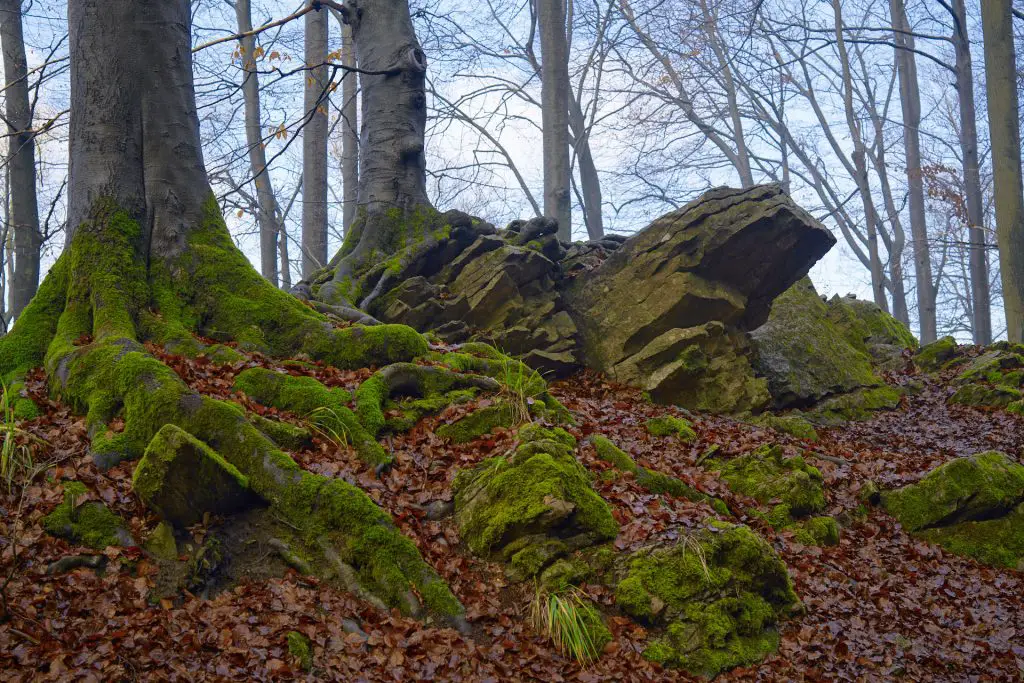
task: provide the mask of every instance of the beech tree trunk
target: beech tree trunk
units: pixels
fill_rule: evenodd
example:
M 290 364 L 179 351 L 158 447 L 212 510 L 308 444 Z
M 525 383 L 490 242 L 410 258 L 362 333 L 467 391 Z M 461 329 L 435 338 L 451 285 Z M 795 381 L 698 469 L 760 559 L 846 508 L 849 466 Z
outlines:
M 898 73 L 903 119 L 904 142 L 909 199 L 909 209 L 921 343 L 926 344 L 936 340 L 937 332 L 935 297 L 928 240 L 920 143 L 921 103 L 917 75 L 914 38 L 910 33 L 910 27 L 903 0 L 890 0 L 890 10 L 895 48 L 895 57 Z
M 342 87 L 343 104 L 342 109 L 342 170 L 344 206 L 343 211 L 343 227 L 346 235 L 355 221 L 358 198 L 359 168 L 358 77 L 356 73 L 350 72 L 344 76 Z M 357 64 L 351 26 L 342 23 L 342 65 L 353 69 Z
M 30 302 L 39 284 L 40 266 L 40 252 L 42 245 L 36 192 L 35 143 L 32 111 L 29 96 L 26 55 L 22 27 L 21 0 L 1 0 L 0 5 L 0 44 L 2 48 L 6 86 L 5 95 L 9 151 L 7 157 L 10 187 L 9 228 L 13 230 L 14 252 L 13 279 L 8 283 L 11 293 L 9 314 L 16 317 Z
M 541 41 L 542 59 L 542 118 L 545 200 L 545 215 L 558 221 L 558 234 L 560 239 L 570 242 L 572 233 L 571 212 L 571 178 L 569 132 L 569 86 L 566 11 L 563 0 L 537 0 L 537 15 Z
M 262 275 L 276 286 L 278 282 L 278 239 L 285 239 L 282 234 L 283 226 L 279 220 L 278 204 L 269 172 L 263 138 L 259 78 L 256 60 L 256 37 L 247 35 L 239 40 L 244 77 L 242 86 L 245 114 L 245 128 L 251 171 L 254 181 L 258 206 L 257 222 L 259 226 Z M 251 0 L 236 0 L 235 6 L 238 30 L 242 34 L 252 31 Z M 286 263 L 281 262 L 282 273 L 288 267 Z
M 989 118 L 993 165 L 997 232 L 1008 340 L 1017 343 L 1024 341 L 1024 184 L 1022 180 L 1020 126 L 1012 8 L 1011 0 L 983 0 L 982 10 Z
M 589 133 L 584 114 L 576 97 L 570 97 L 570 112 L 569 121 L 572 134 L 572 146 L 576 150 L 582 194 L 584 218 L 589 238 L 597 241 L 604 235 L 603 220 L 603 200 L 600 179 L 591 149 Z
M 327 177 L 329 95 L 328 91 L 329 83 L 327 62 L 329 29 L 329 17 L 326 11 L 320 10 L 307 13 L 305 17 L 305 58 L 306 68 L 304 107 L 306 117 L 302 131 L 303 139 L 303 202 L 302 225 L 303 277 L 310 277 L 327 263 L 327 202 L 328 198 Z
M 960 123 L 960 144 L 962 153 L 970 247 L 969 262 L 973 317 L 972 325 L 973 339 L 976 344 L 987 345 L 992 342 L 991 303 L 984 222 L 984 206 L 980 170 L 972 57 L 968 33 L 965 0 L 952 0 L 954 26 L 953 39 L 956 55 L 956 87 L 959 101 Z

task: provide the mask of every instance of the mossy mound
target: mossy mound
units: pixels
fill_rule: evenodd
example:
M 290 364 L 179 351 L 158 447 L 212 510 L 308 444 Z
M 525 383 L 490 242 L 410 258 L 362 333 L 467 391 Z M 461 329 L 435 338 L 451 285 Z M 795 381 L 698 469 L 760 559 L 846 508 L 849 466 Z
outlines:
M 297 631 L 289 631 L 286 636 L 289 654 L 296 659 L 303 671 L 308 671 L 312 670 L 313 660 L 312 643 L 308 637 Z
M 1024 466 L 1003 453 L 989 451 L 953 460 L 934 469 L 920 481 L 897 490 L 882 493 L 882 505 L 908 530 L 923 539 L 939 544 L 952 552 L 973 557 L 983 563 L 1018 568 L 1024 557 Z
M 871 301 L 861 300 L 851 295 L 840 297 L 836 294 L 827 303 L 829 318 L 843 337 L 856 349 L 865 353 L 870 357 L 875 368 L 887 370 L 895 369 L 902 365 L 904 349 L 918 349 L 918 342 L 909 329 Z
M 798 541 L 810 545 L 835 545 L 838 541 L 839 530 L 837 523 L 831 517 L 807 517 L 824 509 L 825 505 L 822 476 L 818 469 L 807 464 L 801 456 L 785 457 L 780 446 L 765 445 L 750 453 L 725 462 L 708 461 L 704 467 L 718 472 L 719 477 L 735 492 L 752 498 L 764 505 L 772 505 L 768 513 L 759 513 L 775 528 L 795 531 Z
M 616 588 L 616 603 L 627 613 L 647 623 L 667 626 L 666 631 L 651 642 L 644 654 L 648 658 L 668 666 L 683 668 L 693 674 L 711 677 L 737 666 L 756 663 L 778 647 L 778 634 L 773 628 L 798 602 L 785 564 L 767 542 L 746 526 L 710 521 L 711 527 L 672 547 L 640 550 L 622 561 Z
M 686 419 L 672 416 L 663 416 L 650 419 L 645 422 L 645 427 L 649 433 L 655 436 L 674 436 L 684 442 L 689 442 L 695 440 L 697 436 L 690 422 Z
M 871 419 L 875 412 L 882 410 L 894 410 L 899 407 L 903 392 L 899 388 L 888 385 L 864 388 L 852 392 L 831 397 L 823 400 L 806 413 L 809 420 L 825 425 L 833 425 L 845 422 Z
M 63 484 L 64 497 L 62 503 L 52 512 L 43 519 L 43 527 L 48 533 L 66 540 L 100 550 L 110 546 L 126 546 L 134 544 L 131 535 L 127 530 L 127 526 L 121 518 L 102 503 L 95 501 L 79 503 L 80 498 L 88 492 L 85 485 L 77 481 L 68 481 Z
M 462 538 L 474 553 L 484 556 L 523 554 L 516 562 L 525 570 L 539 572 L 547 562 L 556 559 L 560 553 L 526 549 L 538 544 L 548 551 L 551 541 L 564 543 L 566 549 L 579 548 L 613 538 L 618 534 L 618 525 L 612 516 L 610 507 L 592 488 L 585 470 L 574 457 L 575 440 L 564 430 L 532 426 L 520 433 L 520 444 L 512 456 L 490 458 L 471 470 L 461 470 L 454 481 L 455 515 Z
M 515 427 L 519 419 L 519 415 L 512 405 L 505 401 L 499 401 L 491 405 L 480 408 L 454 422 L 440 426 L 434 431 L 438 436 L 456 443 L 468 443 L 500 427 L 509 428 Z
M 1024 356 L 1019 351 L 993 347 L 965 364 L 956 379 L 957 383 L 987 382 L 997 385 L 1019 387 L 1024 376 Z
M 167 424 L 155 435 L 133 473 L 133 490 L 143 502 L 176 528 L 184 528 L 203 520 L 205 514 L 229 515 L 259 504 L 258 498 L 250 492 L 248 478 L 207 445 L 173 424 Z
M 994 386 L 978 383 L 971 383 L 960 387 L 949 397 L 948 403 L 956 405 L 983 408 L 1006 408 L 1011 404 L 1021 400 L 1023 394 L 1015 387 L 998 385 Z
M 282 448 L 290 450 L 300 450 L 312 445 L 313 433 L 308 429 L 284 421 L 264 417 L 251 412 L 247 417 L 252 424 L 277 445 Z
M 914 358 L 915 364 L 924 372 L 935 372 L 954 364 L 959 361 L 957 341 L 951 336 L 946 336 L 921 348 Z
M 789 414 L 783 415 L 765 414 L 751 419 L 751 424 L 767 427 L 779 432 L 801 439 L 814 442 L 819 438 L 814 426 L 810 421 L 798 414 Z

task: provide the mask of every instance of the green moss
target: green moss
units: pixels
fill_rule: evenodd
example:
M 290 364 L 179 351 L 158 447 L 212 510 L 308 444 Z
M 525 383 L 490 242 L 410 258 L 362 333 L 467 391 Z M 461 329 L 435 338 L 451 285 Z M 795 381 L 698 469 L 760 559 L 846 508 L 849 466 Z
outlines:
M 828 516 L 819 516 L 795 522 L 784 528 L 795 531 L 795 539 L 804 545 L 821 546 L 833 546 L 838 545 L 840 538 L 840 529 L 836 520 Z
M 307 672 L 312 669 L 313 661 L 312 644 L 308 637 L 297 631 L 289 631 L 287 634 L 287 642 L 289 654 L 296 659 L 302 669 Z
M 9 383 L 32 368 L 42 365 L 49 345 L 56 331 L 59 319 L 64 308 L 68 282 L 70 258 L 62 255 L 52 267 L 31 302 L 19 316 L 14 326 L 7 335 L 0 337 L 0 382 Z
M 994 349 L 986 352 L 967 363 L 956 379 L 957 383 L 986 382 L 1011 386 L 1019 386 L 1021 374 L 1020 369 L 1024 367 L 1024 355 Z
M 726 669 L 758 661 L 775 647 L 778 638 L 770 628 L 798 602 L 784 563 L 767 543 L 747 527 L 715 523 L 715 530 L 706 529 L 686 542 L 669 548 L 639 551 L 628 559 L 626 573 L 616 587 L 616 602 L 626 612 L 647 622 L 668 625 L 664 635 L 654 640 L 645 651 L 645 657 L 669 666 L 681 667 L 694 674 L 713 676 Z
M 579 585 L 593 574 L 593 570 L 586 562 L 579 558 L 558 559 L 541 573 L 540 584 L 546 590 L 557 593 L 564 591 L 573 586 Z
M 289 450 L 300 450 L 311 445 L 313 436 L 310 430 L 280 420 L 267 418 L 254 413 L 249 413 L 246 418 L 258 429 L 280 447 Z
M 501 427 L 510 428 L 516 426 L 516 414 L 511 405 L 504 401 L 500 401 L 492 405 L 478 409 L 455 422 L 438 427 L 434 432 L 440 437 L 456 443 L 467 443 L 491 432 L 496 428 Z
M 522 426 L 518 431 L 517 436 L 521 442 L 530 442 L 548 440 L 554 441 L 560 443 L 570 449 L 575 449 L 577 443 L 575 438 L 568 432 L 562 428 L 558 427 L 550 428 L 533 423 Z
M 903 349 L 909 348 L 916 349 L 919 343 L 908 328 L 872 302 L 842 297 L 832 297 L 828 304 L 830 318 L 845 338 L 858 349 L 869 353 L 871 343 L 884 343 Z
M 721 478 L 735 492 L 751 497 L 763 504 L 778 502 L 788 507 L 785 516 L 792 517 L 804 516 L 824 509 L 825 505 L 821 472 L 816 468 L 809 465 L 799 456 L 785 458 L 781 447 L 765 445 L 750 453 L 723 463 L 711 461 L 705 465 L 708 469 L 717 470 Z M 783 519 L 775 519 L 773 523 L 783 522 Z
M 951 336 L 946 336 L 921 348 L 915 357 L 915 363 L 923 372 L 935 372 L 946 366 L 957 357 L 958 352 L 956 340 Z
M 610 506 L 593 491 L 585 470 L 576 460 L 571 449 L 564 442 L 542 438 L 522 443 L 511 458 L 498 457 L 486 460 L 472 470 L 460 471 L 454 483 L 456 516 L 462 538 L 474 553 L 485 556 L 527 535 L 542 534 L 556 529 L 563 533 L 589 534 L 594 542 L 614 538 L 618 532 L 618 525 L 612 516 Z
M 604 436 L 594 435 L 591 441 L 599 458 L 614 465 L 619 471 L 634 474 L 637 484 L 652 493 L 665 494 L 698 502 L 703 501 L 713 505 L 720 502 L 693 488 L 677 478 L 649 469 L 638 466 L 632 458 Z M 725 506 L 725 515 L 729 509 Z M 715 510 L 722 510 L 717 505 Z
M 943 526 L 973 519 L 989 517 L 1000 511 L 1007 512 L 1024 499 L 1024 467 L 1005 454 L 995 451 L 989 451 L 962 458 L 954 459 L 934 469 L 918 482 L 899 489 L 882 493 L 882 504 L 910 532 L 932 527 Z
M 689 442 L 694 440 L 698 437 L 693 429 L 691 423 L 684 419 L 672 416 L 664 416 L 653 418 L 646 421 L 645 426 L 648 432 L 655 436 L 676 436 L 680 441 Z
M 618 469 L 624 472 L 636 473 L 640 469 L 634 460 L 624 451 L 620 449 L 609 439 L 601 435 L 595 435 L 591 437 L 591 441 L 599 458 L 614 465 Z
M 249 368 L 236 377 L 235 388 L 264 405 L 292 412 L 301 416 L 319 429 L 327 437 L 340 442 L 351 444 L 363 460 L 372 464 L 390 462 L 390 457 L 346 405 L 349 399 L 349 393 L 339 388 L 328 388 L 312 377 L 294 376 L 262 368 Z
M 565 543 L 556 539 L 545 539 L 538 541 L 528 538 L 520 539 L 526 542 L 523 547 L 513 552 L 513 545 L 521 545 L 518 543 L 514 544 L 505 549 L 504 555 L 511 557 L 510 564 L 511 574 L 514 580 L 524 580 L 536 577 L 546 567 L 559 557 L 567 554 L 568 548 Z
M 870 419 L 877 410 L 892 410 L 899 407 L 902 393 L 898 387 L 886 385 L 861 389 L 829 398 L 816 405 L 808 415 L 813 420 L 826 424 L 838 424 L 844 422 Z
M 972 383 L 960 387 L 947 400 L 951 404 L 985 408 L 1005 408 L 1017 401 L 1021 400 L 1022 394 L 1018 389 L 1008 386 L 996 386 L 992 387 L 984 384 Z
M 50 534 L 99 550 L 111 546 L 124 545 L 126 541 L 130 541 L 130 536 L 125 530 L 125 524 L 121 518 L 101 503 L 92 501 L 79 504 L 80 498 L 85 495 L 87 489 L 81 482 L 69 481 L 63 485 L 64 495 L 63 502 L 52 512 L 43 519 L 43 527 Z
M 156 557 L 163 560 L 176 560 L 179 556 L 173 528 L 168 522 L 161 521 L 149 536 L 143 545 L 144 549 Z
M 750 420 L 752 424 L 770 428 L 778 432 L 788 434 L 797 438 L 813 442 L 818 440 L 818 435 L 813 425 L 805 418 L 798 415 L 778 415 L 766 414 Z

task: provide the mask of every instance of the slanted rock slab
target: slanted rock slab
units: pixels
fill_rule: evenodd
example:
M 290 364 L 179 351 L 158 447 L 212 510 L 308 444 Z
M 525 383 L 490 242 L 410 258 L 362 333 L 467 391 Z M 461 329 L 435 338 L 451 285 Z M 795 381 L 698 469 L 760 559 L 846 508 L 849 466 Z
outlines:
M 258 498 L 250 491 L 247 477 L 207 445 L 175 425 L 167 424 L 154 436 L 133 474 L 133 488 L 145 504 L 154 510 L 166 521 L 178 528 L 183 528 L 201 521 L 206 513 L 214 515 L 227 515 L 236 513 L 258 504 Z

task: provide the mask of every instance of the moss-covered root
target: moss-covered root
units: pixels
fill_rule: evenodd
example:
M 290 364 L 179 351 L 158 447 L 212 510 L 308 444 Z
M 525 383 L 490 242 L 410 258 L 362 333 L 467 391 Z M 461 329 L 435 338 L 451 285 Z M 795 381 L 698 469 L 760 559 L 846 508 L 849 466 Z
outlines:
M 640 486 L 655 494 L 667 494 L 696 502 L 706 502 L 721 514 L 730 514 L 727 505 L 722 501 L 713 498 L 693 488 L 681 480 L 659 472 L 639 466 L 627 453 L 619 448 L 609 439 L 601 435 L 593 435 L 590 440 L 599 458 L 614 465 L 619 471 L 632 474 Z
M 384 405 L 392 396 L 401 395 L 430 399 L 438 398 L 453 391 L 472 390 L 497 393 L 502 387 L 495 379 L 486 376 L 458 373 L 443 367 L 418 365 L 413 363 L 396 363 L 381 369 L 360 385 L 355 394 L 357 416 L 370 434 L 376 437 L 385 427 Z
M 364 461 L 376 465 L 390 463 L 390 457 L 370 433 L 365 429 L 356 416 L 347 406 L 350 397 L 349 393 L 341 389 L 327 387 L 312 377 L 293 376 L 263 368 L 249 368 L 236 377 L 235 388 L 263 405 L 290 411 L 306 419 L 328 437 L 339 442 L 350 443 Z
M 663 635 L 653 640 L 643 655 L 669 666 L 684 668 L 694 674 L 712 677 L 725 670 L 738 666 L 756 663 L 777 647 L 778 637 L 773 625 L 798 604 L 786 566 L 769 544 L 746 526 L 728 524 L 711 520 L 710 527 L 671 547 L 641 550 L 629 557 L 618 572 L 620 579 L 616 587 L 616 602 L 627 613 L 642 621 L 667 627 Z

